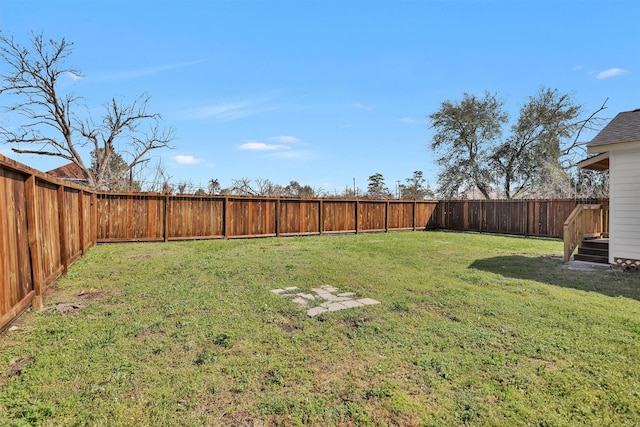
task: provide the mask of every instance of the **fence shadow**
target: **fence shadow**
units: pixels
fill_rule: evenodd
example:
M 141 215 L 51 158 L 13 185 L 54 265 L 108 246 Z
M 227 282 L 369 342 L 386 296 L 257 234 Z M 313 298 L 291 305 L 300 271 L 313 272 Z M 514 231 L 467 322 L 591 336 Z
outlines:
M 470 264 L 469 268 L 498 274 L 509 278 L 529 280 L 564 288 L 568 288 L 591 292 L 595 292 L 612 297 L 625 297 L 640 301 L 640 274 L 607 270 L 593 271 L 579 271 L 563 268 L 562 259 L 558 256 L 549 256 L 529 257 L 515 254 L 506 256 L 500 256 L 477 260 Z

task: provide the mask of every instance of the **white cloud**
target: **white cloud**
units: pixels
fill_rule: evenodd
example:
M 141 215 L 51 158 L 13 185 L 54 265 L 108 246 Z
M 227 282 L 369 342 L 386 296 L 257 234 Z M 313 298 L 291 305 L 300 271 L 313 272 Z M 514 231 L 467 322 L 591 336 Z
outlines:
M 253 111 L 248 107 L 252 106 L 250 102 L 239 102 L 237 103 L 233 103 L 213 105 L 203 107 L 192 111 L 192 117 L 196 118 L 213 119 L 224 121 L 233 121 L 250 115 Z
M 64 73 L 66 74 L 66 76 L 75 81 L 82 80 L 84 77 L 73 72 L 68 71 L 68 72 Z
M 255 141 L 247 141 L 239 146 L 239 149 L 243 150 L 256 151 L 265 151 L 286 150 L 292 148 L 286 145 L 266 144 L 261 142 Z
M 398 120 L 401 121 L 399 122 L 410 124 L 414 124 L 418 122 L 414 119 L 408 117 L 404 117 Z
M 604 79 L 616 76 L 622 75 L 628 73 L 628 71 L 623 69 L 617 68 L 612 68 L 607 70 L 597 73 L 596 78 L 599 79 Z
M 201 58 L 201 60 L 179 63 L 169 64 L 165 64 L 153 66 L 113 73 L 102 78 L 105 80 L 111 80 L 128 79 L 144 77 L 156 74 L 160 72 L 196 65 L 207 61 Z
M 176 155 L 171 157 L 172 160 L 181 165 L 192 165 L 199 164 L 205 162 L 205 160 L 189 155 Z
M 285 144 L 295 144 L 300 142 L 301 140 L 298 138 L 291 136 L 287 136 L 283 135 L 281 136 L 271 137 L 268 139 L 272 140 Z
M 207 105 L 205 106 L 184 111 L 178 114 L 181 119 L 209 119 L 221 122 L 227 122 L 236 120 L 267 111 L 273 110 L 276 107 L 263 105 L 273 97 L 272 93 L 263 96 L 235 102 L 231 102 Z

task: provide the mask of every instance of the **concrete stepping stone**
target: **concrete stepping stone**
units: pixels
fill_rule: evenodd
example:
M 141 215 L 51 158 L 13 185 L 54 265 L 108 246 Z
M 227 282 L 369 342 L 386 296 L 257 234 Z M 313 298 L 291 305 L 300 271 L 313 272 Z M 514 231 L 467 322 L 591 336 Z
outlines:
M 340 303 L 335 302 L 330 304 L 326 307 L 330 313 L 331 312 L 342 310 L 350 307 L 347 306 L 342 303 Z
M 308 310 L 307 311 L 308 316 L 313 317 L 317 315 L 328 311 L 328 309 L 323 307 L 315 307 Z
M 337 296 L 340 297 L 351 297 L 357 295 L 353 292 L 344 292 L 342 293 L 338 293 Z
M 307 307 L 308 305 L 308 300 L 304 298 L 300 297 L 296 297 L 298 298 L 294 298 L 292 301 L 302 307 Z
M 365 305 L 371 305 L 380 304 L 380 302 L 376 300 L 369 298 L 365 298 L 356 300 L 355 301 Z
M 355 300 L 347 300 L 349 301 L 344 301 L 340 303 L 348 308 L 351 308 L 364 306 L 365 305 Z

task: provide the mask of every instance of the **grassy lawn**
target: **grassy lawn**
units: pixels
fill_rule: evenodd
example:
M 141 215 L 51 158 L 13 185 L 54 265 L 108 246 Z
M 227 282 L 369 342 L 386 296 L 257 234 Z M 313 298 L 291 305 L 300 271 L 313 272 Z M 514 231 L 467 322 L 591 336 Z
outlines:
M 45 299 L 45 312 L 26 312 L 0 339 L 0 425 L 158 425 L 162 426 L 359 425 L 507 425 L 511 426 L 638 425 L 640 421 L 640 275 L 604 271 L 594 272 L 569 271 L 561 268 L 562 243 L 558 241 L 440 232 L 401 233 L 221 241 L 100 245 L 76 262 Z M 309 317 L 289 299 L 276 295 L 269 290 L 294 286 L 305 292 L 326 284 L 382 303 Z

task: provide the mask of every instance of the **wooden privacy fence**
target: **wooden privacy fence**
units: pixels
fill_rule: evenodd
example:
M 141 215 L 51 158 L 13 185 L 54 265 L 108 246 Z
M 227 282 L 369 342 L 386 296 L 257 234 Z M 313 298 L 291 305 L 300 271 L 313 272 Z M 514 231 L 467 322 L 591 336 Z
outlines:
M 558 238 L 563 238 L 564 222 L 578 204 L 585 204 L 594 203 L 593 200 L 558 199 L 530 200 L 491 200 L 439 201 L 433 213 L 430 222 L 430 227 L 452 230 L 495 233 Z
M 310 199 L 228 196 L 193 196 L 149 194 L 110 193 L 97 195 L 98 242 L 141 241 L 166 241 L 173 240 L 258 237 L 338 233 L 350 233 L 406 230 L 444 229 L 558 238 L 563 238 L 564 222 L 578 204 L 594 202 L 592 200 L 558 199 L 528 200 L 478 200 L 456 201 L 340 199 Z
M 97 194 L 98 242 L 189 240 L 194 239 L 239 238 L 260 237 L 405 230 L 426 230 L 438 201 L 429 201 L 345 199 L 307 199 L 233 196 L 195 196 L 147 194 L 110 194 Z
M 196 239 L 237 238 L 343 233 L 377 232 L 399 230 L 445 229 L 562 238 L 564 221 L 580 201 L 570 199 L 496 201 L 492 200 L 451 201 L 342 199 L 309 199 L 229 196 L 193 196 L 140 193 L 95 193 L 83 187 L 61 181 L 0 155 L 0 331 L 32 303 L 35 309 L 42 308 L 42 296 L 47 287 L 90 247 L 99 242 L 161 241 Z
M 65 183 L 0 155 L 0 331 L 32 303 L 37 310 L 42 307 L 42 293 L 59 275 L 65 273 L 68 266 L 95 243 L 95 219 L 97 214 L 94 194 L 81 187 Z

